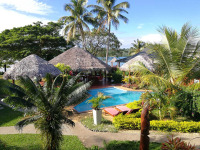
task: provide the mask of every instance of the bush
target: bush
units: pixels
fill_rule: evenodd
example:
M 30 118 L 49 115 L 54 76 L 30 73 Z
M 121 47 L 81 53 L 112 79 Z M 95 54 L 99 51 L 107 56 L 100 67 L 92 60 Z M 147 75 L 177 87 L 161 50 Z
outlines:
M 168 142 L 167 140 L 164 144 L 163 142 L 162 145 L 161 150 L 194 150 L 196 149 L 194 145 L 193 147 L 190 143 L 187 143 L 183 141 L 179 138 L 178 137 L 174 138 L 173 139 L 173 135 L 172 138 L 168 138 Z
M 113 73 L 112 74 L 112 78 L 114 81 L 114 83 L 121 83 L 122 81 L 122 76 L 123 72 L 117 68 L 117 70 Z
M 142 100 L 138 100 L 138 101 L 131 102 L 126 105 L 126 107 L 130 108 L 131 109 L 135 109 L 142 108 Z
M 189 122 L 183 121 L 185 122 L 180 122 L 168 120 L 166 121 L 165 121 L 154 120 L 150 121 L 150 126 L 151 130 L 169 131 L 182 132 L 200 132 L 200 122 L 192 122 L 194 121 Z M 141 128 L 141 119 L 139 118 L 134 118 L 134 114 L 132 115 L 121 115 L 121 114 L 119 115 L 114 117 L 113 122 L 113 123 L 116 128 L 125 129 L 136 130 L 140 130 Z

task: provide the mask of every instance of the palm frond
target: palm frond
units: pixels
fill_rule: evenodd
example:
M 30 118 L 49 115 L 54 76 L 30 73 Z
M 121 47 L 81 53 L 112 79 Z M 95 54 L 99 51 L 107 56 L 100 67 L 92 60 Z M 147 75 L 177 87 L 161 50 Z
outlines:
M 19 122 L 15 125 L 15 128 L 18 130 L 22 130 L 23 127 L 38 120 L 38 119 L 42 117 L 41 115 L 37 115 L 39 116 L 35 116 L 33 117 L 27 118 Z
M 128 23 L 128 18 L 120 14 L 118 15 L 119 19 L 123 20 L 125 23 Z
M 126 8 L 130 8 L 130 6 L 129 2 L 122 2 L 118 4 L 113 7 L 113 9 Z
M 22 107 L 23 109 L 23 107 L 30 108 L 35 106 L 32 102 L 24 99 L 20 97 L 10 96 L 8 96 L 8 97 L 4 99 L 4 102 L 10 105 L 16 107 L 14 108 L 18 108 Z
M 91 86 L 91 82 L 87 82 L 87 83 L 79 87 L 66 97 L 68 98 L 66 99 L 70 99 L 69 100 L 66 105 L 69 105 L 75 101 L 82 96 L 82 93 L 86 92 L 89 87 Z

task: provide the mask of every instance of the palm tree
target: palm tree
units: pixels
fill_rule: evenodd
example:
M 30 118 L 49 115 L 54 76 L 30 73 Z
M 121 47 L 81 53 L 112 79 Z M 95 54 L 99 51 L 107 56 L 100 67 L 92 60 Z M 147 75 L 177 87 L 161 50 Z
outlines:
M 44 141 L 45 149 L 50 150 L 55 150 L 59 149 L 62 138 L 62 134 L 61 127 L 64 122 L 70 125 L 75 125 L 73 121 L 69 119 L 63 114 L 64 108 L 66 105 L 70 105 L 73 101 L 80 97 L 83 92 L 87 90 L 90 85 L 89 82 L 85 84 L 76 82 L 80 75 L 78 75 L 67 81 L 65 76 L 63 76 L 62 83 L 58 86 L 59 75 L 54 81 L 51 76 L 47 74 L 46 81 L 43 87 L 36 80 L 35 84 L 29 77 L 20 78 L 20 82 L 22 86 L 18 86 L 10 83 L 4 80 L 0 80 L 0 93 L 9 96 L 3 100 L 7 103 L 15 106 L 15 108 L 26 108 L 30 110 L 31 108 L 35 108 L 36 111 L 34 116 L 28 117 L 21 121 L 16 124 L 16 126 L 20 131 L 26 124 L 34 123 L 35 127 L 41 131 L 42 138 Z
M 116 1 L 117 0 L 97 0 L 97 3 L 99 3 L 103 6 L 101 7 L 97 5 L 91 5 L 87 6 L 90 7 L 94 8 L 90 11 L 93 13 L 96 13 L 97 15 L 98 22 L 100 27 L 104 27 L 106 24 L 108 27 L 108 31 L 110 37 L 111 27 L 111 23 L 117 30 L 117 28 L 119 24 L 119 19 L 121 19 L 126 23 L 128 22 L 128 18 L 121 14 L 124 13 L 129 13 L 123 8 L 129 8 L 130 6 L 128 2 L 122 2 L 118 4 L 115 5 Z M 107 42 L 106 59 L 106 63 L 108 63 L 108 59 L 109 43 L 110 42 L 109 37 Z
M 65 11 L 70 12 L 71 14 L 71 16 L 64 16 L 59 19 L 59 21 L 63 21 L 66 25 L 64 29 L 64 34 L 66 35 L 67 33 L 67 41 L 70 41 L 72 37 L 74 38 L 77 33 L 81 35 L 82 39 L 83 48 L 85 48 L 85 39 L 84 30 L 90 31 L 88 24 L 92 24 L 94 23 L 94 19 L 92 17 L 92 13 L 88 12 L 86 8 L 87 0 L 71 0 L 71 3 L 65 5 Z
M 198 66 L 200 61 L 200 42 L 196 42 L 198 35 L 198 31 L 197 29 L 192 27 L 187 23 L 183 25 L 183 26 L 179 35 L 177 31 L 176 31 L 165 26 L 159 28 L 159 32 L 164 35 L 166 41 L 164 43 L 160 44 L 155 44 L 150 46 L 152 49 L 152 54 L 154 55 L 155 59 L 155 70 L 153 73 L 144 66 L 145 65 L 139 64 L 132 66 L 135 74 L 140 75 L 142 79 L 141 79 L 144 83 L 153 85 L 157 87 L 164 86 L 180 85 L 188 81 L 192 78 L 194 79 L 194 78 L 198 76 L 199 72 Z
M 146 44 L 145 42 L 141 41 L 138 39 L 133 41 L 135 42 L 134 43 L 130 43 L 134 46 L 130 48 L 129 55 L 133 55 L 138 53 L 141 52 L 142 48 L 144 48 Z

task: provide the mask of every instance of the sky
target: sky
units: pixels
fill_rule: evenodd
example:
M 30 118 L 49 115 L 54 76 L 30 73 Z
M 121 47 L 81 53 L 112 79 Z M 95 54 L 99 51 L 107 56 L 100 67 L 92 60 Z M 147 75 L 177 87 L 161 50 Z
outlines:
M 126 9 L 130 14 L 124 14 L 130 21 L 126 24 L 121 21 L 117 31 L 113 26 L 110 32 L 114 32 L 122 44 L 121 48 L 129 48 L 134 41 L 134 40 L 138 39 L 142 40 L 146 42 L 159 42 L 162 40 L 162 36 L 160 34 L 157 30 L 160 26 L 164 25 L 172 28 L 179 31 L 184 23 L 189 22 L 191 25 L 200 29 L 200 11 L 199 13 L 200 0 L 127 0 L 130 4 L 130 8 Z M 71 15 L 63 9 L 66 3 L 70 3 L 70 0 L 0 0 L 0 32 L 6 29 L 11 29 L 14 27 L 19 27 L 31 24 L 34 22 L 41 21 L 45 24 L 50 21 L 56 21 L 63 16 Z M 88 0 L 88 4 L 95 4 L 96 0 Z M 121 2 L 126 0 L 117 0 L 117 3 Z

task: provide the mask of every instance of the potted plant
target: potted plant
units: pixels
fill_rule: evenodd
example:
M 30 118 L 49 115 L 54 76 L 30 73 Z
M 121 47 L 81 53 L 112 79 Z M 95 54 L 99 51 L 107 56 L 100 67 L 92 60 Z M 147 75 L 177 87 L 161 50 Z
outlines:
M 100 108 L 102 104 L 102 102 L 106 99 L 110 97 L 111 96 L 105 96 L 103 93 L 99 92 L 98 93 L 97 97 L 95 97 L 90 100 L 88 100 L 88 103 L 92 103 L 93 112 L 93 116 L 94 124 L 97 125 L 101 123 L 102 114 L 102 110 Z

